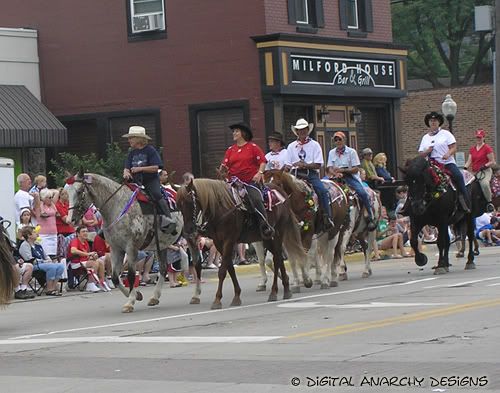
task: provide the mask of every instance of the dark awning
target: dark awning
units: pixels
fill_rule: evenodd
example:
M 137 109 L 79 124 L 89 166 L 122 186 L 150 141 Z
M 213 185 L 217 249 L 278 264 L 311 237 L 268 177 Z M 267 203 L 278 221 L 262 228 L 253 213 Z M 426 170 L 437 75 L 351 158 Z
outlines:
M 67 144 L 67 131 L 63 124 L 24 86 L 12 85 L 0 85 L 0 147 L 40 147 L 63 146 Z

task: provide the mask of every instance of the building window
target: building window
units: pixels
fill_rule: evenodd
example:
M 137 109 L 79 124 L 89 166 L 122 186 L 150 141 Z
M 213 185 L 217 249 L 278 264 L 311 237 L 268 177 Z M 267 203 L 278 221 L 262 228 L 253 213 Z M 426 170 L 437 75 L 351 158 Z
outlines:
M 166 28 L 165 5 L 164 0 L 127 0 L 127 11 L 129 22 L 128 30 L 129 34 L 129 38 L 138 37 L 141 39 L 153 39 L 166 37 Z
M 340 25 L 342 30 L 347 30 L 349 35 L 352 35 L 357 37 L 366 36 L 366 32 L 373 32 L 372 1 L 373 0 L 339 0 L 339 5 Z
M 358 17 L 358 7 L 357 0 L 347 0 L 347 24 L 349 29 L 357 29 L 359 28 Z
M 298 32 L 315 33 L 315 29 L 324 27 L 323 0 L 288 0 L 288 8 L 289 24 L 296 25 Z

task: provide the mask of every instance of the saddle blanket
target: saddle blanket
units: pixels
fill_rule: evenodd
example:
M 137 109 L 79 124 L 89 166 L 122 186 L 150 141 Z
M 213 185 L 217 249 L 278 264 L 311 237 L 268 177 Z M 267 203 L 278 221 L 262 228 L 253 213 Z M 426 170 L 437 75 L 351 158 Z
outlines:
M 169 187 L 165 187 L 161 186 L 160 188 L 162 193 L 163 199 L 165 199 L 169 205 L 171 211 L 176 210 L 176 191 Z M 127 187 L 133 192 L 137 189 L 139 189 L 136 198 L 139 202 L 151 204 L 152 202 L 148 196 L 145 192 L 143 187 L 135 183 L 126 183 Z
M 247 191 L 245 187 L 245 183 L 241 182 L 238 178 L 233 178 L 227 183 L 230 191 L 237 206 L 242 210 L 247 210 L 244 201 Z M 262 196 L 265 207 L 267 211 L 271 211 L 276 206 L 283 203 L 286 199 L 279 191 L 265 187 L 261 191 Z

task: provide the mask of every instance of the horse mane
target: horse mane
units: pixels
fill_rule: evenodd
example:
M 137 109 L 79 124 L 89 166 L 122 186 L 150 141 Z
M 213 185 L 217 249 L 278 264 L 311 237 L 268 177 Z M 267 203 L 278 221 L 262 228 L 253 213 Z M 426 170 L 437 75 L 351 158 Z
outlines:
M 282 172 L 282 188 L 286 190 L 290 190 L 291 192 L 292 193 L 297 192 L 297 193 L 310 191 L 310 190 L 307 184 L 302 180 L 288 173 L 284 172 Z
M 196 194 L 202 210 L 207 217 L 213 218 L 217 216 L 222 212 L 235 208 L 235 203 L 228 189 L 228 186 L 226 182 L 219 180 L 207 179 L 201 178 L 199 179 L 194 179 L 193 184 L 196 191 Z M 187 198 L 187 187 L 181 187 L 178 192 L 178 200 Z
M 409 161 L 406 170 L 406 176 L 409 177 L 413 177 L 415 178 L 424 175 L 426 169 L 428 168 L 429 164 L 425 157 L 419 156 L 418 156 L 413 159 Z

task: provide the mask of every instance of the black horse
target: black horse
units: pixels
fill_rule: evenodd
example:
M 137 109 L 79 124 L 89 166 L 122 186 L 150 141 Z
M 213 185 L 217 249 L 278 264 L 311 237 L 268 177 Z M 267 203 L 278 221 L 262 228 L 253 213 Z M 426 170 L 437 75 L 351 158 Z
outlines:
M 405 179 L 409 187 L 408 196 L 407 213 L 410 217 L 411 225 L 411 245 L 415 253 L 415 261 L 418 266 L 424 266 L 427 262 L 427 256 L 418 250 L 418 235 L 425 225 L 431 225 L 437 227 L 439 232 L 437 242 L 439 250 L 439 259 L 434 274 L 443 274 L 449 271 L 449 254 L 450 241 L 448 231 L 448 226 L 454 224 L 458 227 L 465 228 L 469 241 L 469 252 L 465 269 L 475 269 L 474 256 L 472 245 L 474 237 L 473 217 L 480 209 L 474 205 L 480 200 L 477 187 L 469 188 L 473 205 L 472 212 L 468 213 L 458 210 L 457 192 L 449 185 L 444 192 L 436 195 L 437 190 L 430 169 L 430 165 L 427 159 L 419 156 L 409 161 L 405 171 Z

